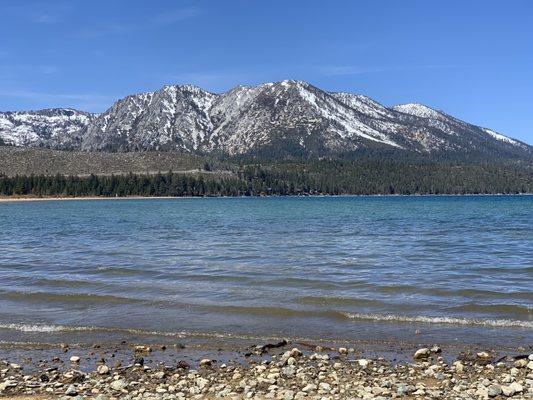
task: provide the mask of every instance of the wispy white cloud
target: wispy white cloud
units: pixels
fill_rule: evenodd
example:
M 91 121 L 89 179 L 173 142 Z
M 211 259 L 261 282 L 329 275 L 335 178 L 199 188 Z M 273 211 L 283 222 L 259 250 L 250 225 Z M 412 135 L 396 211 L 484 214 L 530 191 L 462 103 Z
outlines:
M 14 4 L 8 6 L 4 6 L 2 10 L 4 14 L 17 18 L 19 18 L 35 24 L 54 24 L 62 22 L 70 11 L 72 10 L 72 3 L 61 1 L 49 2 L 36 2 L 30 5 L 22 3 Z
M 61 71 L 61 67 L 54 65 L 46 65 L 48 64 L 40 65 L 38 64 L 32 65 L 9 64 L 5 63 L 0 66 L 0 80 L 10 80 L 21 79 L 26 76 L 31 75 L 39 75 L 37 74 L 50 75 L 55 74 Z
M 40 24 L 53 24 L 61 22 L 62 18 L 62 16 L 58 14 L 48 14 L 45 13 L 41 14 L 34 14 L 29 16 L 29 18 L 32 22 Z
M 326 76 L 334 76 L 355 75 L 370 74 L 388 72 L 416 71 L 436 69 L 462 69 L 470 67 L 466 65 L 450 64 L 427 64 L 425 65 L 404 66 L 386 67 L 366 67 L 347 65 L 343 65 L 337 66 L 333 65 L 327 66 L 319 66 L 317 69 L 320 73 Z
M 186 8 L 174 10 L 167 12 L 158 14 L 153 16 L 148 22 L 148 26 L 154 27 L 161 26 L 171 25 L 178 22 L 188 19 L 196 17 L 200 15 L 200 9 L 191 7 L 190 8 Z
M 330 76 L 355 75 L 382 72 L 385 70 L 379 67 L 372 68 L 368 68 L 356 66 L 347 66 L 341 65 L 343 66 L 322 66 L 317 68 L 323 75 Z
M 25 90 L 0 90 L 0 97 L 13 98 L 20 98 L 29 100 L 32 104 L 36 104 L 43 108 L 55 107 L 59 106 L 64 107 L 75 108 L 88 111 L 101 111 L 109 107 L 118 98 L 110 96 L 93 94 L 79 93 L 53 93 Z
M 146 17 L 141 21 L 127 20 L 129 21 L 111 21 L 102 26 L 85 28 L 80 31 L 80 36 L 89 38 L 100 37 L 111 35 L 117 35 L 160 28 L 167 26 L 196 17 L 201 14 L 200 9 L 195 7 L 187 7 L 189 8 L 176 9 Z

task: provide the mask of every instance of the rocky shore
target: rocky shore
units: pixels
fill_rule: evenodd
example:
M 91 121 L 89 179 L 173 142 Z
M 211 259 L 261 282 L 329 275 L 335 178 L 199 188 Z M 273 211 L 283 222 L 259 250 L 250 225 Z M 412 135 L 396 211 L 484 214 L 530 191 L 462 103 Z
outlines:
M 102 354 L 96 344 L 88 354 L 64 344 L 57 357 L 37 360 L 26 358 L 24 364 L 18 364 L 12 360 L 0 360 L 0 397 L 23 399 L 151 399 L 181 399 L 246 398 L 291 400 L 300 399 L 533 399 L 533 355 L 523 348 L 521 353 L 501 357 L 487 351 L 464 352 L 449 361 L 439 346 L 419 349 L 410 356 L 411 361 L 392 361 L 381 358 L 360 358 L 357 349 L 341 347 L 301 346 L 284 340 L 243 349 L 242 357 L 224 362 L 206 358 L 194 361 L 170 357 L 164 362 L 147 362 L 155 352 L 166 351 L 166 345 L 159 348 L 137 345 L 129 347 L 129 363 L 114 360 L 114 354 L 99 358 L 89 366 L 89 360 Z

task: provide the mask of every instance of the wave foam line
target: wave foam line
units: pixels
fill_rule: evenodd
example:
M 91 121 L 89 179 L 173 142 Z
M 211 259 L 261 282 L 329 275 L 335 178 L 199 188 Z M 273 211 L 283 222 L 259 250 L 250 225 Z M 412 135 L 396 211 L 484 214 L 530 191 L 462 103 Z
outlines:
M 40 324 L 0 323 L 0 329 L 9 330 L 13 330 L 30 333 L 43 333 L 94 332 L 113 333 L 130 334 L 142 336 L 151 336 L 174 337 L 180 338 L 189 337 L 219 338 L 240 339 L 277 339 L 279 336 L 269 336 L 243 335 L 228 333 L 204 332 L 197 332 L 181 331 L 177 332 L 161 331 L 154 331 L 131 328 L 115 328 L 92 326 L 77 326 L 55 325 Z
M 494 320 L 472 319 L 467 318 L 445 317 L 408 316 L 396 315 L 373 314 L 351 313 L 343 313 L 348 319 L 377 321 L 388 322 L 423 323 L 430 324 L 463 325 L 493 327 L 513 327 L 533 329 L 533 321 L 525 321 L 501 319 Z

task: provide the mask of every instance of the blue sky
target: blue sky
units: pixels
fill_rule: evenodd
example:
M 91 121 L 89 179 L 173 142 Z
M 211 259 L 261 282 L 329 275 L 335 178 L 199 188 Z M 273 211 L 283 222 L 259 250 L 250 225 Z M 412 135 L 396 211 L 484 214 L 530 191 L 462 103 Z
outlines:
M 104 110 L 116 100 L 129 94 L 158 89 L 165 84 L 193 83 L 215 92 L 225 91 L 238 84 L 252 84 L 287 79 L 305 80 L 323 89 L 365 94 L 386 105 L 418 101 L 464 119 L 533 144 L 533 0 L 493 1 L 409 1 L 312 1 L 244 1 L 227 0 L 121 1 L 3 0 L 0 30 L 0 110 L 17 110 L 64 106 L 99 112 Z

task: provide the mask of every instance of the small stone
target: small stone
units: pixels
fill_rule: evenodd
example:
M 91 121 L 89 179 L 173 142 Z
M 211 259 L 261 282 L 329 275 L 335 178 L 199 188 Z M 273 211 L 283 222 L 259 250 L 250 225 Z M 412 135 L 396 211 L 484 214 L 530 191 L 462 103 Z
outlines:
M 442 350 L 439 346 L 435 345 L 430 349 L 431 353 L 438 354 L 439 354 L 443 351 Z
M 135 346 L 134 349 L 135 352 L 144 353 L 148 353 L 152 351 L 151 347 L 147 346 L 139 345 L 137 346 Z
M 364 359 L 361 359 L 357 360 L 358 365 L 363 368 L 366 368 L 369 364 L 369 360 Z
M 121 391 L 126 388 L 126 384 L 123 380 L 119 379 L 114 381 L 110 384 L 111 389 L 115 391 Z
M 513 396 L 514 394 L 514 390 L 509 386 L 505 386 L 505 385 L 501 387 L 502 391 L 502 394 L 507 397 Z
M 77 391 L 76 387 L 73 385 L 69 385 L 65 392 L 66 395 L 69 396 L 76 396 L 78 394 Z
M 205 386 L 210 382 L 207 379 L 200 377 L 196 379 L 196 386 L 201 390 L 205 388 Z
M 18 370 L 22 369 L 20 365 L 15 363 L 11 363 L 10 365 L 9 363 L 10 368 L 14 370 Z
M 500 395 L 501 393 L 502 395 L 502 390 L 501 386 L 496 384 L 493 384 L 488 387 L 488 393 L 489 397 L 495 397 Z
M 317 389 L 317 386 L 314 384 L 310 383 L 303 387 L 302 390 L 304 392 L 309 392 L 313 391 Z
M 70 358 L 70 362 L 75 363 L 79 363 L 80 359 L 80 357 L 78 356 L 71 356 Z
M 478 352 L 476 355 L 478 359 L 487 360 L 491 358 L 491 356 L 488 352 L 482 351 L 484 352 Z
M 291 390 L 285 390 L 283 393 L 283 400 L 293 400 L 294 398 L 294 392 Z
M 292 377 L 294 376 L 296 372 L 296 368 L 293 365 L 289 365 L 289 366 L 283 368 L 282 370 L 282 374 L 287 377 Z
M 403 396 L 408 394 L 413 391 L 413 388 L 411 386 L 404 384 L 399 384 L 397 387 L 397 393 L 399 396 Z
M 208 359 L 202 359 L 199 364 L 200 367 L 208 367 L 212 365 L 212 360 Z
M 297 348 L 293 348 L 290 352 L 290 356 L 296 358 L 301 356 L 302 354 L 302 352 Z
M 459 361 L 455 361 L 453 364 L 453 365 L 455 368 L 456 372 L 461 373 L 464 371 L 464 365 Z
M 527 365 L 527 367 L 531 370 L 533 370 L 533 361 L 530 361 Z
M 12 388 L 17 386 L 18 384 L 16 381 L 12 380 L 7 380 L 1 383 L 0 384 L 0 392 L 8 388 Z
M 106 365 L 99 365 L 97 368 L 97 373 L 101 375 L 105 375 L 109 373 L 110 371 L 109 367 Z
M 421 348 L 414 353 L 413 357 L 415 360 L 426 359 L 430 356 L 431 352 L 430 349 L 426 348 Z
M 509 385 L 509 386 L 513 391 L 515 393 L 521 393 L 523 390 L 523 386 L 517 382 L 514 382 Z
M 190 364 L 183 360 L 179 360 L 177 364 L 177 369 L 190 369 Z
M 161 371 L 160 371 L 156 373 L 155 372 L 154 376 L 156 379 L 161 380 L 165 378 L 165 372 Z
M 342 354 L 346 354 L 348 353 L 348 349 L 344 347 L 340 347 L 338 350 L 339 353 Z

